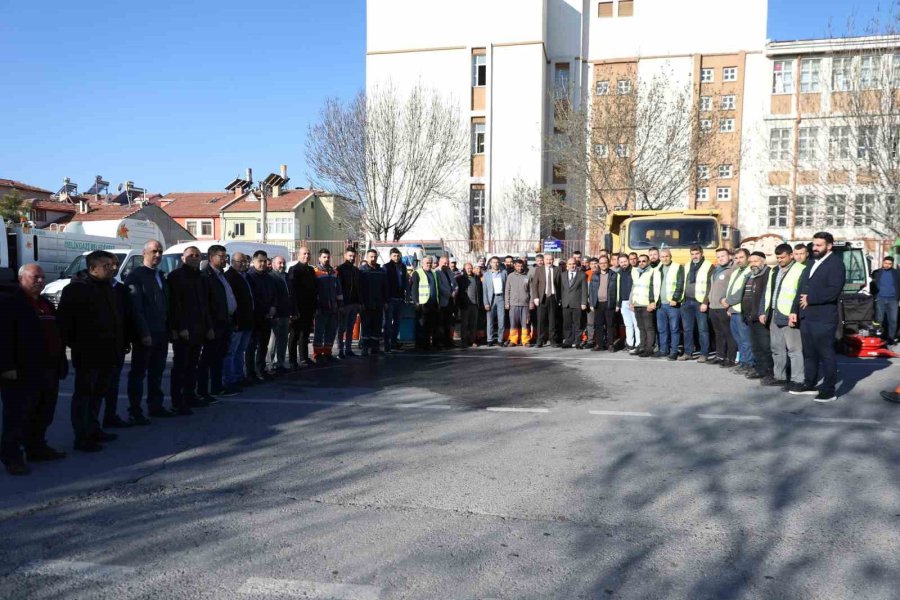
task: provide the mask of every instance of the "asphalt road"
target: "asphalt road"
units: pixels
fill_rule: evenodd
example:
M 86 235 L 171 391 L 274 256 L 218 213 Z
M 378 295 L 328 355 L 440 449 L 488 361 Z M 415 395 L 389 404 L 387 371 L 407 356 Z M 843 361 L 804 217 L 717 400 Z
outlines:
M 897 598 L 900 584 L 900 407 L 881 401 L 877 391 L 898 385 L 897 361 L 841 359 L 840 401 L 825 406 L 765 388 L 715 367 L 569 350 L 476 349 L 433 354 L 356 359 L 291 375 L 184 418 L 157 421 L 150 427 L 126 431 L 100 455 L 75 454 L 58 463 L 37 465 L 29 478 L 0 477 L 0 599 L 136 598 L 191 599 L 303 598 L 318 600 L 430 599 L 441 600 L 621 598 Z M 72 450 L 67 413 L 72 379 L 66 381 L 50 444 Z

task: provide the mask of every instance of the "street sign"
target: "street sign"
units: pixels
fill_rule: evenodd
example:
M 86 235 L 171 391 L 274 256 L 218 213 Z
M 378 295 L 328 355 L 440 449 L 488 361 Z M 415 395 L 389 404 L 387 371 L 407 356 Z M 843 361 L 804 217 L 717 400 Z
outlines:
M 562 253 L 562 242 L 559 240 L 551 237 L 544 240 L 543 245 L 543 253 Z

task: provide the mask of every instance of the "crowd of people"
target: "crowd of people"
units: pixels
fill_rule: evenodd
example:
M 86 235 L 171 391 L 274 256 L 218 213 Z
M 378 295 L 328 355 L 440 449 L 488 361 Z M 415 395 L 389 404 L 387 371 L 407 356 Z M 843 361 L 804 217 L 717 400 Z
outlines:
M 213 244 L 204 263 L 198 247 L 184 249 L 181 266 L 165 276 L 159 269 L 163 246 L 149 241 L 143 249 L 143 264 L 119 283 L 117 256 L 99 249 L 86 256 L 87 267 L 64 289 L 57 309 L 41 295 L 46 277 L 38 264 L 21 266 L 17 282 L 0 286 L 0 378 L 3 400 L 2 462 L 11 474 L 27 474 L 30 463 L 63 458 L 66 454 L 47 445 L 46 433 L 55 413 L 60 380 L 69 374 L 68 347 L 74 372 L 71 418 L 75 450 L 95 453 L 118 436 L 110 430 L 151 425 L 151 419 L 180 417 L 292 370 L 354 357 L 353 340 L 358 321 L 358 351 L 364 356 L 397 351 L 405 305 L 414 306 L 416 351 L 480 345 L 573 348 L 612 352 L 624 350 L 638 357 L 698 362 L 718 366 L 793 394 L 810 394 L 819 402 L 834 401 L 837 372 L 833 341 L 838 322 L 838 300 L 845 284 L 842 259 L 832 257 L 833 236 L 825 232 L 814 235 L 811 261 L 805 245 L 776 247 L 777 266 L 768 267 L 764 253 L 719 248 L 712 264 L 699 246 L 691 248 L 689 264 L 674 263 L 671 250 L 651 248 L 643 255 L 606 253 L 585 260 L 578 251 L 558 264 L 538 253 L 531 265 L 522 257 L 493 257 L 459 267 L 449 256 L 427 257 L 410 273 L 396 247 L 383 267 L 376 250 L 368 250 L 358 266 L 356 249 L 347 247 L 341 264 L 333 267 L 329 250 L 321 249 L 313 263 L 309 248 L 300 248 L 289 270 L 284 256 L 269 257 L 262 249 L 250 256 Z M 119 415 L 119 386 L 129 352 L 126 418 Z M 163 376 L 171 346 L 170 407 L 164 406 Z M 881 286 L 900 291 L 894 273 Z

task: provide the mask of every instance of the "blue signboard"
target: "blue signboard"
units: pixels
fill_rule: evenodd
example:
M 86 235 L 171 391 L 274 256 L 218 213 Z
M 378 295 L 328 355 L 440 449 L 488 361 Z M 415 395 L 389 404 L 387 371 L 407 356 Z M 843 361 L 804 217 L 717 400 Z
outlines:
M 550 237 L 544 240 L 543 245 L 543 253 L 558 253 L 562 252 L 562 242 L 555 238 Z

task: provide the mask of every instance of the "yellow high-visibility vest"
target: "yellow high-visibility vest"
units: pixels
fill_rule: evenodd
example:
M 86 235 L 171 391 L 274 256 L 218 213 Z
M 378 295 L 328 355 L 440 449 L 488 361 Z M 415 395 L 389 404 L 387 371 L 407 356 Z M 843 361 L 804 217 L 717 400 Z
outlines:
M 781 314 L 785 316 L 789 316 L 799 287 L 799 280 L 806 265 L 794 261 L 785 274 L 782 279 L 779 289 L 772 289 L 772 281 L 776 279 L 776 273 L 774 269 L 770 270 L 769 278 L 767 282 L 767 293 L 765 297 L 765 310 L 768 311 L 771 304 L 771 297 L 775 296 L 775 309 Z
M 415 272 L 419 274 L 418 291 L 418 303 L 422 305 L 427 303 L 431 296 L 427 273 L 422 268 L 418 268 Z M 435 300 L 439 301 L 439 290 L 436 272 L 433 270 L 429 272 L 433 275 L 436 296 Z
M 713 264 L 706 260 L 705 259 L 698 269 L 696 276 L 695 287 L 695 298 L 698 300 L 702 300 L 707 294 L 710 279 L 709 274 Z M 687 288 L 689 275 L 690 264 L 686 267 L 684 287 Z
M 736 290 L 735 283 L 739 283 L 742 288 L 750 274 L 749 266 L 743 268 L 735 269 L 731 276 L 727 290 L 726 296 L 730 296 Z M 731 309 L 736 313 L 741 313 L 741 302 L 731 306 Z
M 645 306 L 658 301 L 660 292 L 660 286 L 661 277 L 659 271 L 648 267 L 642 274 L 638 274 L 638 270 L 632 269 L 633 284 L 632 295 L 633 303 L 638 306 Z
M 683 269 L 682 265 L 674 262 L 666 268 L 665 275 L 662 275 L 663 266 L 661 265 L 658 270 L 662 279 L 664 277 L 661 284 L 662 292 L 662 301 L 666 303 L 671 301 L 682 302 L 684 298 L 684 285 L 679 298 L 673 298 L 677 285 L 677 280 L 679 272 Z

